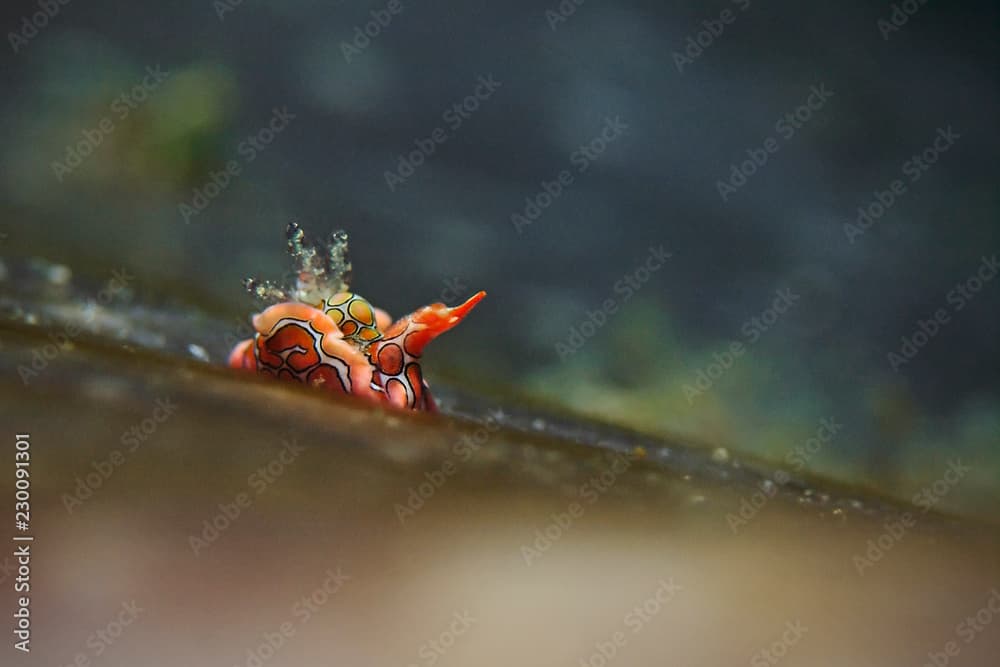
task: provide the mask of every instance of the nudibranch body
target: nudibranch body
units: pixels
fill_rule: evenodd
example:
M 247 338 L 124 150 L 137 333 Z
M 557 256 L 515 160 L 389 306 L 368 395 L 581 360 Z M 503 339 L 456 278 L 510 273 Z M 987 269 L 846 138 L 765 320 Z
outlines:
M 419 410 L 434 410 L 435 406 L 422 372 L 420 358 L 424 347 L 434 338 L 457 325 L 486 295 L 481 290 L 459 306 L 449 307 L 441 302 L 426 306 L 394 322 L 386 312 L 373 306 L 361 296 L 348 290 L 347 283 L 350 273 L 346 250 L 347 236 L 335 231 L 325 257 L 321 258 L 314 247 L 307 244 L 302 230 L 293 223 L 288 226 L 289 250 L 299 263 L 296 288 L 289 290 L 250 279 L 246 283 L 249 290 L 264 300 L 278 301 L 252 318 L 256 336 L 236 345 L 228 358 L 230 366 L 339 393 L 351 394 L 398 407 Z

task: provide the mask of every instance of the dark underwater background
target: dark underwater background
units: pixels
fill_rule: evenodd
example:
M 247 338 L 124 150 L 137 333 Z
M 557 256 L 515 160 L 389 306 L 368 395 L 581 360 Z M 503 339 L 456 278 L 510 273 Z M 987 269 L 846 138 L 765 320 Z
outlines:
M 0 210 L 4 257 L 41 256 L 101 281 L 120 268 L 135 274 L 134 290 L 152 303 L 193 304 L 239 326 L 255 306 L 240 286 L 243 277 L 279 278 L 289 270 L 282 229 L 293 219 L 319 237 L 341 227 L 351 235 L 355 290 L 397 316 L 432 300 L 455 302 L 482 288 L 490 295 L 469 319 L 430 350 L 428 373 L 489 394 L 533 399 L 653 434 L 677 434 L 909 498 L 959 461 L 973 469 L 942 506 L 994 519 L 1000 494 L 1000 397 L 998 387 L 1000 283 L 985 277 L 1000 245 L 996 157 L 998 5 L 962 2 L 895 3 L 665 2 L 531 2 L 388 3 L 312 1 L 217 3 L 207 1 L 162 3 L 67 2 L 33 32 L 24 21 L 40 9 L 34 2 L 6 2 L 0 12 L 7 35 L 0 95 Z M 824 419 L 841 425 L 833 439 L 815 444 Z M 652 271 L 640 272 L 658 246 L 670 255 Z M 782 293 L 795 299 L 783 314 L 768 311 Z M 638 270 L 642 283 L 626 290 L 620 281 Z M 954 292 L 982 271 L 976 291 Z M 744 350 L 725 361 L 734 342 Z

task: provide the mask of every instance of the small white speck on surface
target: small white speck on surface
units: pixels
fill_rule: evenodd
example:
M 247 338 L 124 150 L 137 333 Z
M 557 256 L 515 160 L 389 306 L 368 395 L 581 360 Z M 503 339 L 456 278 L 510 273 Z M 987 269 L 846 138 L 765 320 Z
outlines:
M 63 286 L 69 283 L 72 277 L 72 271 L 64 265 L 56 265 L 49 266 L 45 275 L 46 280 L 52 285 Z
M 188 345 L 188 351 L 193 358 L 206 363 L 210 362 L 210 358 L 206 350 L 201 346 L 193 343 Z
M 711 456 L 713 461 L 717 463 L 727 463 L 730 459 L 730 455 L 727 449 L 722 447 L 714 449 Z

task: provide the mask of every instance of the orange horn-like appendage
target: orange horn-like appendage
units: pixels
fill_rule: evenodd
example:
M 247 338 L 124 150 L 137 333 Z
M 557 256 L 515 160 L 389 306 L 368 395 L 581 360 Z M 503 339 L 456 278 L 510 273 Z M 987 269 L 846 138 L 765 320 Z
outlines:
M 420 355 L 423 349 L 430 341 L 454 327 L 471 312 L 471 311 L 486 295 L 486 291 L 479 291 L 458 307 L 449 307 L 442 303 L 437 303 L 426 306 L 416 311 L 398 323 L 393 328 L 404 322 L 403 328 L 411 330 L 405 338 L 405 348 L 407 353 L 416 357 Z

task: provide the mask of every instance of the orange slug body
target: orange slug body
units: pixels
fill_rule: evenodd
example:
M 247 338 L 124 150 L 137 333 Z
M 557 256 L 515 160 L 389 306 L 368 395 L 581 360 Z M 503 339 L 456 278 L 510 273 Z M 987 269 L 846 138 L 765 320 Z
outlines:
M 420 358 L 424 348 L 434 338 L 457 325 L 486 295 L 481 290 L 459 306 L 449 307 L 441 302 L 426 306 L 394 322 L 386 312 L 375 307 L 348 287 L 352 267 L 347 252 L 347 232 L 335 230 L 325 245 L 315 246 L 296 222 L 290 222 L 286 229 L 288 251 L 295 263 L 295 285 L 287 286 L 249 278 L 244 283 L 250 292 L 271 305 L 253 317 L 254 337 L 237 344 L 229 355 L 228 366 L 337 393 L 350 394 L 404 409 L 432 411 L 436 409 L 420 366 Z
M 390 316 L 355 293 L 340 292 L 313 306 L 306 303 L 284 302 L 272 305 L 253 318 L 255 337 L 236 344 L 229 357 L 230 366 L 339 393 L 351 394 L 405 409 L 434 411 L 435 405 L 420 367 L 420 358 L 424 348 L 434 338 L 457 325 L 486 295 L 481 290 L 459 306 L 449 307 L 439 302 L 422 308 L 390 324 Z

